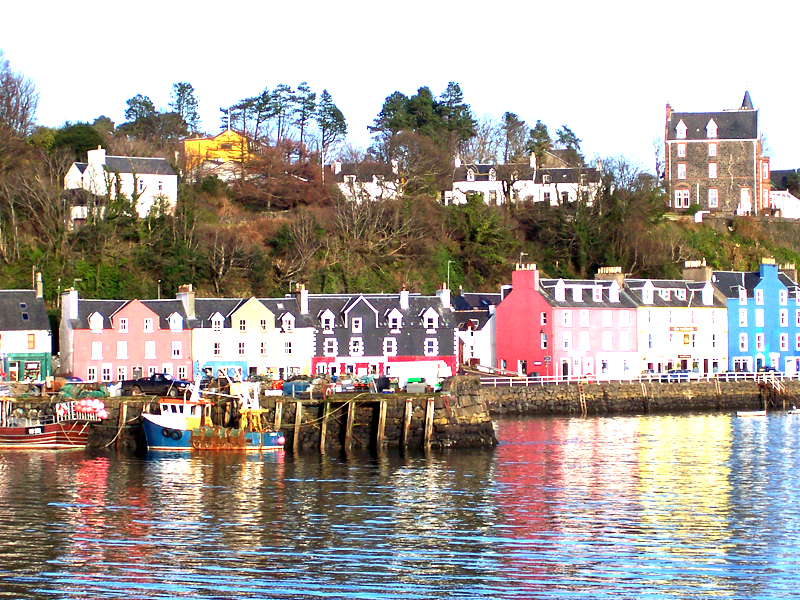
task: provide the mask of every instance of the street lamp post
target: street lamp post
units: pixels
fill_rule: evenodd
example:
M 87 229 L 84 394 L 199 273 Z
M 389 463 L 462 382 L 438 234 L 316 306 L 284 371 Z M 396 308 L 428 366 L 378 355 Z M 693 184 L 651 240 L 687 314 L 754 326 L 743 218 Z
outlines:
M 456 262 L 452 260 L 448 260 L 447 265 L 447 288 L 450 289 L 450 264 Z

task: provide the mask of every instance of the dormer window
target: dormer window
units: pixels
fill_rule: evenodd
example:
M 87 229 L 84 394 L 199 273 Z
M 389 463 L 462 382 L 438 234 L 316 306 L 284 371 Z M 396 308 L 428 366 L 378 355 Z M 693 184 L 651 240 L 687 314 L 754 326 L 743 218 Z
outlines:
M 592 296 L 593 302 L 601 302 L 602 300 L 602 288 L 598 287 L 594 287 L 592 291 Z
M 496 172 L 494 168 L 491 168 L 489 172 L 489 181 L 496 181 Z
M 742 305 L 746 305 L 747 301 L 747 292 L 745 288 L 740 287 L 739 290 L 739 303 Z
M 475 174 L 473 170 L 472 169 L 468 169 L 466 174 L 466 178 L 468 182 L 473 182 L 475 179 Z
M 392 309 L 387 316 L 387 323 L 389 327 L 393 333 L 398 333 L 402 327 L 402 313 L 396 309 Z
M 685 139 L 687 132 L 687 127 L 682 119 L 676 126 L 676 139 Z
M 661 289 L 660 291 L 659 289 L 659 294 L 662 299 L 666 301 L 669 301 L 670 297 L 670 293 L 669 289 Z
M 288 313 L 282 317 L 282 328 L 284 332 L 292 332 L 294 328 L 295 324 L 295 319 L 293 315 Z
M 104 324 L 104 320 L 103 316 L 98 313 L 93 313 L 89 319 L 89 327 L 92 333 L 99 333 L 102 331 Z
M 573 302 L 582 302 L 582 288 L 578 286 L 573 286 L 572 289 L 572 298 Z
M 710 138 L 717 138 L 718 130 L 717 125 L 712 118 L 708 123 L 706 127 L 707 137 Z
M 542 184 L 547 185 L 551 184 L 551 179 L 550 174 L 544 173 L 542 176 Z
M 439 314 L 432 308 L 428 308 L 420 315 L 422 319 L 423 324 L 425 328 L 428 332 L 434 332 L 438 326 Z
M 642 290 L 642 299 L 645 304 L 652 304 L 654 299 L 653 293 L 654 291 L 652 286 L 648 283 Z
M 183 321 L 182 317 L 178 314 L 174 314 L 169 318 L 170 330 L 173 332 L 180 332 L 183 328 Z
M 684 289 L 679 289 L 681 290 L 676 290 L 676 296 L 679 300 L 684 301 L 686 300 L 686 290 Z
M 361 333 L 363 328 L 363 321 L 361 317 L 356 317 L 351 320 L 352 333 Z
M 322 328 L 324 332 L 329 333 L 333 331 L 334 325 L 334 314 L 329 310 L 325 310 L 320 316 L 320 323 Z
M 609 289 L 609 301 L 613 303 L 619 303 L 619 293 L 620 289 L 616 281 L 613 281 Z
M 561 302 L 565 302 L 565 285 L 563 280 L 559 280 L 555 287 L 554 295 L 556 301 Z
M 223 323 L 224 319 L 219 315 L 217 315 L 212 318 L 212 328 L 214 332 L 221 332 L 223 328 Z

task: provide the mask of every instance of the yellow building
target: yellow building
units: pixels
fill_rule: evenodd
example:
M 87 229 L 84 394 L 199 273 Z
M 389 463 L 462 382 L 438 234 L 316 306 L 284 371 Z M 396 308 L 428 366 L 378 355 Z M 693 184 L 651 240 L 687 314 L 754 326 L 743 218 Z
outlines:
M 239 165 L 251 159 L 252 155 L 247 138 L 234 130 L 228 129 L 215 136 L 189 139 L 184 140 L 184 151 L 187 172 L 202 171 L 204 175 L 217 173 L 223 179 L 229 178 L 224 174 L 235 174 Z

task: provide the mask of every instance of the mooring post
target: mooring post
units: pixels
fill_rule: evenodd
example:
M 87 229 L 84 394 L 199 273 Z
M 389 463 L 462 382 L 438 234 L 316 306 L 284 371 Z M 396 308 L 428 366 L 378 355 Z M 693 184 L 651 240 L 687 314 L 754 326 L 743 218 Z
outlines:
M 427 399 L 426 413 L 425 418 L 424 445 L 425 449 L 430 448 L 433 430 L 434 401 L 433 397 Z
M 345 450 L 349 451 L 351 449 L 352 441 L 352 432 L 354 423 L 355 403 L 352 401 L 347 401 L 347 419 L 346 423 L 344 444 Z
M 275 412 L 274 429 L 277 433 L 280 429 L 282 422 L 283 400 L 281 399 L 277 399 L 276 402 Z
M 386 413 L 387 409 L 387 404 L 385 400 L 379 400 L 379 415 L 378 426 L 376 434 L 376 448 L 380 448 L 383 444 L 385 436 Z
M 404 421 L 402 433 L 402 442 L 404 448 L 408 446 L 410 430 L 411 421 L 413 413 L 413 398 L 406 398 L 405 402 L 404 415 Z
M 296 407 L 294 428 L 293 451 L 296 453 L 299 448 L 300 431 L 302 419 L 302 403 L 298 399 L 295 403 Z
M 119 450 L 121 445 L 122 429 L 123 431 L 127 418 L 127 403 L 121 400 L 119 410 L 119 416 L 115 447 L 116 450 Z
M 325 401 L 327 402 L 323 402 L 323 413 L 320 431 L 320 454 L 323 455 L 325 454 L 325 441 L 327 429 L 327 425 L 330 409 L 330 402 Z

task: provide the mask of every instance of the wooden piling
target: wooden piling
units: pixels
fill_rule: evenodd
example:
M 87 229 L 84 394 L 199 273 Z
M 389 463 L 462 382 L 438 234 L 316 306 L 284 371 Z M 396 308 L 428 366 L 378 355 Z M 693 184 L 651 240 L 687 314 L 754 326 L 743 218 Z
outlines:
M 424 442 L 424 448 L 430 448 L 432 438 L 433 430 L 434 401 L 432 397 L 427 399 L 425 419 Z
M 323 414 L 321 423 L 320 434 L 320 454 L 323 455 L 325 454 L 325 445 L 327 429 L 327 424 L 330 411 L 330 402 L 325 401 L 327 402 L 323 402 Z
M 376 448 L 379 448 L 383 445 L 385 437 L 385 428 L 386 420 L 387 404 L 385 400 L 379 400 L 379 412 L 378 425 L 376 435 Z
M 276 400 L 275 412 L 274 429 L 276 432 L 279 431 L 282 423 L 283 401 L 282 399 Z
M 404 419 L 402 433 L 402 440 L 401 442 L 403 447 L 407 447 L 409 442 L 411 421 L 413 413 L 413 398 L 405 398 Z
M 127 403 L 121 400 L 119 410 L 119 417 L 118 424 L 115 447 L 117 451 L 120 449 L 122 436 L 122 432 L 125 426 L 127 419 Z
M 347 416 L 344 440 L 344 447 L 346 451 L 350 451 L 352 444 L 352 432 L 354 423 L 355 407 L 355 403 L 351 401 L 347 401 Z
M 302 419 L 302 404 L 299 400 L 295 402 L 296 407 L 294 428 L 293 451 L 296 453 L 299 449 L 300 431 Z

